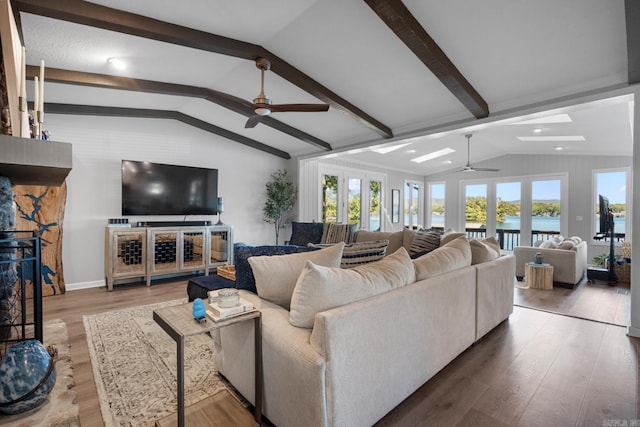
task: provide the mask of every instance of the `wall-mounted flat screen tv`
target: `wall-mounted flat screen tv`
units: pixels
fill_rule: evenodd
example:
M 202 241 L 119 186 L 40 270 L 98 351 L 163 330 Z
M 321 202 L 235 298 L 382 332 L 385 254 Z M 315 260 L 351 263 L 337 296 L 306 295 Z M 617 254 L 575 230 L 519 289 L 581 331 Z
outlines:
M 217 215 L 217 200 L 218 170 L 204 168 L 162 164 L 138 161 L 122 160 L 122 215 Z

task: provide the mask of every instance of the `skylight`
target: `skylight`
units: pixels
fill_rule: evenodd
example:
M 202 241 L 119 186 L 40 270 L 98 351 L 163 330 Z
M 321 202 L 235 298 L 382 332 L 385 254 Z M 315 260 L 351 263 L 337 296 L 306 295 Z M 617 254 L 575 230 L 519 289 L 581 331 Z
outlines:
M 511 123 L 513 125 L 538 124 L 563 123 L 570 123 L 573 121 L 567 113 L 561 113 L 563 114 L 558 114 L 550 116 L 536 118 L 517 122 Z
M 450 148 L 446 148 L 441 150 L 440 150 L 421 156 L 420 156 L 410 160 L 413 162 L 420 163 L 440 157 L 450 153 L 452 153 L 456 151 Z
M 410 142 L 408 143 L 399 144 L 397 145 L 387 146 L 376 148 L 371 149 L 371 151 L 382 154 L 386 154 L 390 152 L 394 151 L 409 145 L 412 143 Z
M 585 137 L 580 135 L 574 136 L 525 136 L 517 137 L 520 141 L 529 142 L 565 142 L 586 141 Z

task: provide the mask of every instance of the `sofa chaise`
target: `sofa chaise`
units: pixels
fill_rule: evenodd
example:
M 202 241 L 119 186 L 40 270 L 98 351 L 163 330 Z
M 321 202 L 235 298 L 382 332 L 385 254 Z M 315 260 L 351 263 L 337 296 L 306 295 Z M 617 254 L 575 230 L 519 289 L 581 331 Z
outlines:
M 250 257 L 249 262 L 253 270 L 256 290 L 240 290 L 241 296 L 253 302 L 262 313 L 263 412 L 270 421 L 279 426 L 370 426 L 399 404 L 461 353 L 512 314 L 515 273 L 515 257 L 511 254 L 501 254 L 495 242 L 470 241 L 461 233 L 444 237 L 436 249 L 412 259 L 404 245 L 380 260 L 350 268 L 340 268 L 344 242 L 315 251 L 287 255 Z M 254 404 L 254 332 L 252 322 L 241 322 L 213 332 L 216 367 L 245 398 Z

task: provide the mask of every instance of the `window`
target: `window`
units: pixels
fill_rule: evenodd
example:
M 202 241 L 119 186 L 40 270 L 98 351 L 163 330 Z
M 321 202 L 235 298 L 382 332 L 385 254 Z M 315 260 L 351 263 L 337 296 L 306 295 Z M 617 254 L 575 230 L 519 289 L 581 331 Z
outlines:
M 333 223 L 337 223 L 338 213 L 338 176 L 330 174 L 322 174 L 322 222 Z
M 465 229 L 485 229 L 487 226 L 487 184 L 467 184 L 465 187 Z
M 500 182 L 496 184 L 495 210 L 496 222 L 496 231 L 500 239 L 502 249 L 509 250 L 513 250 L 514 247 L 519 245 L 520 238 L 521 218 L 521 182 Z
M 603 194 L 609 201 L 609 205 L 614 217 L 614 241 L 625 241 L 625 236 L 628 232 L 626 219 L 628 211 L 627 206 L 627 201 L 628 197 L 627 190 L 629 187 L 627 180 L 629 175 L 628 169 L 605 170 L 594 170 L 594 206 L 592 218 L 594 237 L 599 231 L 599 223 L 600 219 L 598 214 L 599 204 L 598 196 Z M 604 237 L 599 241 L 608 242 L 608 237 Z
M 335 168 L 320 170 L 321 182 L 322 186 L 320 191 L 321 211 L 321 222 L 356 224 L 358 228 L 366 229 L 374 231 L 383 229 L 384 224 L 383 220 L 384 202 L 383 198 L 385 177 L 379 174 L 378 175 L 354 170 L 340 170 Z
M 404 200 L 404 226 L 410 228 L 419 228 L 423 222 L 423 210 L 422 206 L 423 184 L 419 182 L 409 181 L 405 181 Z
M 537 240 L 548 240 L 553 237 L 560 234 L 561 228 L 561 199 L 562 187 L 560 179 L 549 179 L 547 180 L 535 180 L 531 182 L 531 216 L 532 244 Z
M 427 226 L 445 229 L 445 183 L 431 183 L 429 186 L 429 208 L 430 222 Z
M 362 222 L 362 214 L 361 210 L 362 200 L 362 180 L 358 178 L 348 177 L 348 193 L 347 197 L 348 205 L 348 215 L 347 222 L 350 224 L 356 224 L 360 225 Z
M 370 180 L 369 183 L 369 225 L 368 230 L 373 231 L 381 231 L 382 207 L 381 201 L 382 197 L 382 182 L 377 180 Z

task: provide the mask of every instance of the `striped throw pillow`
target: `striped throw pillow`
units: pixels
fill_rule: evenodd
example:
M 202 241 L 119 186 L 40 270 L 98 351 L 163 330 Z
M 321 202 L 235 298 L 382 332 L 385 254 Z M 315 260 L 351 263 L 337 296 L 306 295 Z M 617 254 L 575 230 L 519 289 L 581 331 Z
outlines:
M 423 255 L 432 251 L 433 250 L 438 248 L 440 244 L 440 231 L 417 230 L 415 235 L 412 241 L 409 252 L 410 255 L 413 256 L 418 254 Z
M 389 240 L 383 240 L 369 241 L 352 243 L 344 245 L 340 267 L 343 268 L 351 268 L 356 266 L 365 264 L 383 259 L 386 254 L 386 250 L 389 244 Z M 331 244 L 309 244 L 310 247 L 322 247 L 332 246 Z
M 349 243 L 352 241 L 352 238 L 355 231 L 355 224 L 343 224 L 329 223 L 324 230 L 320 243 L 323 244 L 330 244 L 342 242 Z

